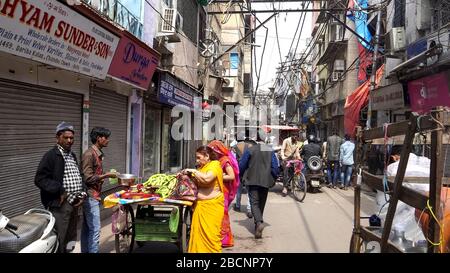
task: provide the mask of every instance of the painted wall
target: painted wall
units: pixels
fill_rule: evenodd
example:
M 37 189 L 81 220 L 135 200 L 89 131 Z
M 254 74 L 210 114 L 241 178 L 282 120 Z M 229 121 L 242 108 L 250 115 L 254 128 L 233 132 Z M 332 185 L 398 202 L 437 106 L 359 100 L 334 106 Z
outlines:
M 130 167 L 131 173 L 141 176 L 141 174 L 142 142 L 142 113 L 143 106 L 142 101 L 141 91 L 134 91 L 130 98 L 131 108 L 130 118 L 132 115 L 131 126 L 131 135 L 130 140 L 131 138 L 130 157 Z
M 144 23 L 143 42 L 144 42 L 148 45 L 153 48 L 154 47 L 153 40 L 155 38 L 159 25 L 160 15 L 154 11 L 150 5 L 149 6 L 149 2 L 155 9 L 160 10 L 161 2 L 160 0 L 141 0 L 144 1 Z
M 183 80 L 194 86 L 198 86 L 197 68 L 198 58 L 198 51 L 197 46 L 188 39 L 184 37 L 180 36 L 182 42 L 174 43 L 175 48 L 173 58 L 173 64 L 172 73 Z

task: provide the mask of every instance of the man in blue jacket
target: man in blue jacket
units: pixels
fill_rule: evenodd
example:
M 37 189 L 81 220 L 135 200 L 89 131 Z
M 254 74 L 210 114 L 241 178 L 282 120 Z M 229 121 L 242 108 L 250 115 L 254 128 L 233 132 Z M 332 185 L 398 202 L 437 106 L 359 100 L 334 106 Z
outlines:
M 248 192 L 250 197 L 251 209 L 254 217 L 255 227 L 255 238 L 262 238 L 262 232 L 264 228 L 263 214 L 268 194 L 268 190 L 273 186 L 278 175 L 278 161 L 272 147 L 263 143 L 259 143 L 254 145 L 245 151 L 239 163 L 240 173 L 247 171 L 247 180 L 246 184 L 248 188 Z

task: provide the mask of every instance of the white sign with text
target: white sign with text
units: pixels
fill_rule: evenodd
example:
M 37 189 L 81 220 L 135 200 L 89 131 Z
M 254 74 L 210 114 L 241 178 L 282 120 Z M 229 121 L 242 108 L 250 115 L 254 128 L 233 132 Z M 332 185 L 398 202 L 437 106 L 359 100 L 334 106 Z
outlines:
M 0 51 L 6 52 L 64 69 L 76 72 L 101 79 L 105 79 L 120 37 L 118 37 L 62 4 L 52 0 L 1 0 L 0 5 Z

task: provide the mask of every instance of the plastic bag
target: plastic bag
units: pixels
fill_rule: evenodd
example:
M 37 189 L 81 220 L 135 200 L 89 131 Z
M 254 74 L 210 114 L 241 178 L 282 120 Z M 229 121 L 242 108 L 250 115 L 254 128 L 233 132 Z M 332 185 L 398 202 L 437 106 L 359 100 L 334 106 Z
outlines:
M 117 208 L 115 208 L 115 210 L 112 215 L 112 223 L 111 221 L 112 233 L 114 234 L 118 234 L 125 229 L 127 222 L 126 212 L 125 207 L 121 206 L 117 206 Z
M 416 242 L 426 239 L 415 218 L 415 208 L 412 207 L 399 200 L 397 206 L 392 225 L 392 229 L 401 232 L 405 231 L 405 239 Z M 429 177 L 430 171 L 430 159 L 420 156 L 416 156 L 415 154 L 411 153 L 409 157 L 407 167 L 405 173 L 405 177 Z M 376 200 L 379 212 L 379 216 L 384 224 L 389 204 L 386 204 L 386 198 L 388 201 L 390 196 L 381 191 L 377 191 Z M 429 189 L 429 184 L 407 183 L 402 183 L 403 186 L 413 189 L 416 191 L 426 193 Z M 391 164 L 387 167 L 387 176 L 395 176 L 397 173 L 399 161 Z
M 174 190 L 172 195 L 171 198 L 175 199 L 191 201 L 195 201 L 197 198 L 198 189 L 195 183 L 191 180 L 189 176 L 184 174 L 179 174 L 177 177 L 177 183 Z

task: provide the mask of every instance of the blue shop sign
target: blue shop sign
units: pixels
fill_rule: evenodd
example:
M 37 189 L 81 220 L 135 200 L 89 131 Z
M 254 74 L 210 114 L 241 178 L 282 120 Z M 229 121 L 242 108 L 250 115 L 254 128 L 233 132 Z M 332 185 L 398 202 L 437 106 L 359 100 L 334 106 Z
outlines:
M 160 82 L 158 92 L 158 98 L 159 102 L 170 105 L 174 106 L 179 105 L 183 105 L 188 107 L 192 109 L 194 108 L 194 101 L 195 93 L 193 89 L 179 80 L 167 73 L 163 73 L 160 78 Z

